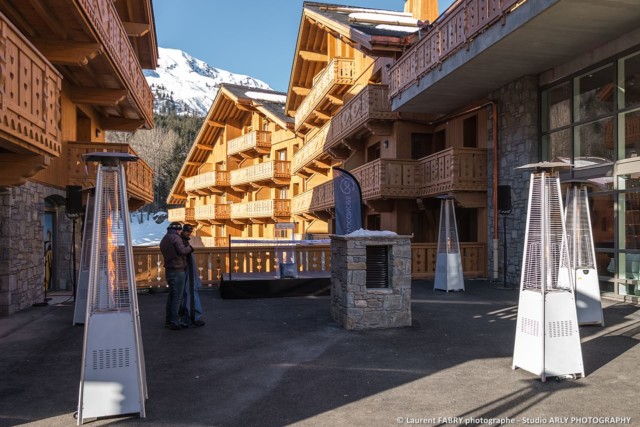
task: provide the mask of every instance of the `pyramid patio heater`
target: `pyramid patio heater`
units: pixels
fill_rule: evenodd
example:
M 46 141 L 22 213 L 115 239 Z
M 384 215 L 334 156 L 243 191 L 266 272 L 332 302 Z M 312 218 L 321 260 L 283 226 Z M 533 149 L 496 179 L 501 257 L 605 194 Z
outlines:
M 126 178 L 122 162 L 138 160 L 136 156 L 120 153 L 91 153 L 84 156 L 86 161 L 100 162 L 97 173 L 92 226 L 89 251 L 90 255 L 87 294 L 84 342 L 78 408 L 78 425 L 95 418 L 138 413 L 141 418 L 145 417 L 145 402 L 147 391 L 131 242 L 129 214 L 127 205 Z
M 87 195 L 87 204 L 84 219 L 83 235 L 79 269 L 75 297 L 75 305 L 74 310 L 73 325 L 83 325 L 85 322 L 87 301 L 88 283 L 89 272 L 91 256 L 92 241 L 94 206 L 93 202 L 94 198 L 92 194 Z
M 579 325 L 596 324 L 604 327 L 604 323 L 598 275 L 596 264 L 595 252 L 589 207 L 587 186 L 581 181 L 571 181 L 571 188 L 567 189 L 566 202 L 566 227 L 568 235 L 568 245 L 572 268 L 576 301 L 577 317 Z
M 544 162 L 522 166 L 518 169 L 534 169 L 531 174 L 518 311 L 512 368 L 521 368 L 539 376 L 543 382 L 549 377 L 584 377 L 584 372 L 570 261 L 561 195 L 558 168 L 571 167 L 565 163 Z
M 439 233 L 437 251 L 436 266 L 434 286 L 434 290 L 455 291 L 464 291 L 464 283 L 460 249 L 455 215 L 454 198 L 447 196 L 443 196 L 441 203 Z

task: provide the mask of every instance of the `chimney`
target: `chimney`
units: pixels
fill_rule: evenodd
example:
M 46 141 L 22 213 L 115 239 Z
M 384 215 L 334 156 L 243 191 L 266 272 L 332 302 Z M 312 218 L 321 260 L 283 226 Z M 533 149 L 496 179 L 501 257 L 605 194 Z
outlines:
M 434 22 L 438 16 L 438 0 L 405 0 L 404 12 L 408 12 L 412 14 L 412 17 L 418 20 L 425 21 Z

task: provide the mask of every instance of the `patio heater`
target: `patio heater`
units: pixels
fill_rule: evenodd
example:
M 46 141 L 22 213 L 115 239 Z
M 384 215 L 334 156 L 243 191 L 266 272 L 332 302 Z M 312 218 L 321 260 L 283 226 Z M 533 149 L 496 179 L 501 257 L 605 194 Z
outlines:
M 571 167 L 565 163 L 542 162 L 523 166 L 517 169 L 534 169 L 531 174 L 518 311 L 512 369 L 519 367 L 541 377 L 543 383 L 548 376 L 571 377 L 584 376 L 580 339 L 576 313 L 573 282 L 562 203 L 558 168 Z
M 464 283 L 462 266 L 454 206 L 454 199 L 449 196 L 443 196 L 441 203 L 439 233 L 437 251 L 436 266 L 434 286 L 434 290 L 455 291 L 464 291 Z
M 100 162 L 97 173 L 89 252 L 90 256 L 87 289 L 85 328 L 78 409 L 78 426 L 88 419 L 126 414 L 139 413 L 140 417 L 145 418 L 145 402 L 147 391 L 131 242 L 129 213 L 127 204 L 126 181 L 123 162 L 137 160 L 136 156 L 120 153 L 91 153 L 84 156 L 85 161 L 95 161 Z
M 568 244 L 574 282 L 574 289 L 576 300 L 577 317 L 579 325 L 596 324 L 604 326 L 603 316 L 598 275 L 595 259 L 595 252 L 589 208 L 587 188 L 583 181 L 571 181 L 571 188 L 567 189 L 566 202 L 566 223 Z
M 80 258 L 80 268 L 78 273 L 78 277 L 73 321 L 72 325 L 82 325 L 85 323 L 87 300 L 88 282 L 92 243 L 93 221 L 94 210 L 92 193 L 87 198 L 86 213 L 85 211 L 81 253 Z

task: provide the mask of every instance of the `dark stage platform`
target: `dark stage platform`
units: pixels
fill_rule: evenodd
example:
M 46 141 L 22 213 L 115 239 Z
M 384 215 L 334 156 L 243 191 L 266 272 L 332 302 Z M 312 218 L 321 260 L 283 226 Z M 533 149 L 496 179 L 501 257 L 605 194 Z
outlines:
M 246 274 L 234 274 L 230 280 L 227 274 L 222 277 L 219 288 L 222 299 L 237 299 L 260 298 L 282 297 L 315 296 L 330 295 L 331 278 L 323 272 L 323 274 L 311 275 L 301 275 L 297 278 L 280 279 L 264 274 L 260 275 Z

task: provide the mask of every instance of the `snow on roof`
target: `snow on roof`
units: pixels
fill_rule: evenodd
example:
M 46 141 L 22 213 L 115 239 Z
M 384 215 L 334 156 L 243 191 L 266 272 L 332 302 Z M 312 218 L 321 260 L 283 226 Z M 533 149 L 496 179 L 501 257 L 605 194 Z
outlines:
M 412 33 L 418 31 L 418 27 L 399 26 L 383 24 L 379 24 L 381 25 L 376 25 L 376 29 L 382 30 L 395 31 L 401 32 Z
M 402 16 L 379 13 L 361 12 L 349 14 L 349 22 L 357 22 L 379 24 L 384 24 L 402 26 L 410 26 L 417 27 L 417 20 L 410 16 Z
M 351 233 L 347 234 L 347 236 L 356 237 L 370 237 L 391 236 L 397 236 L 397 233 L 390 231 L 384 231 L 366 230 L 361 228 L 361 229 L 355 231 Z
M 324 9 L 337 12 L 355 13 L 362 13 L 377 14 L 390 15 L 410 17 L 413 15 L 408 12 L 394 11 L 378 9 L 359 8 L 353 7 L 325 6 L 320 8 L 321 10 Z
M 248 97 L 252 99 L 281 103 L 285 104 L 286 100 L 286 95 L 270 93 L 252 91 L 248 91 L 244 93 Z

